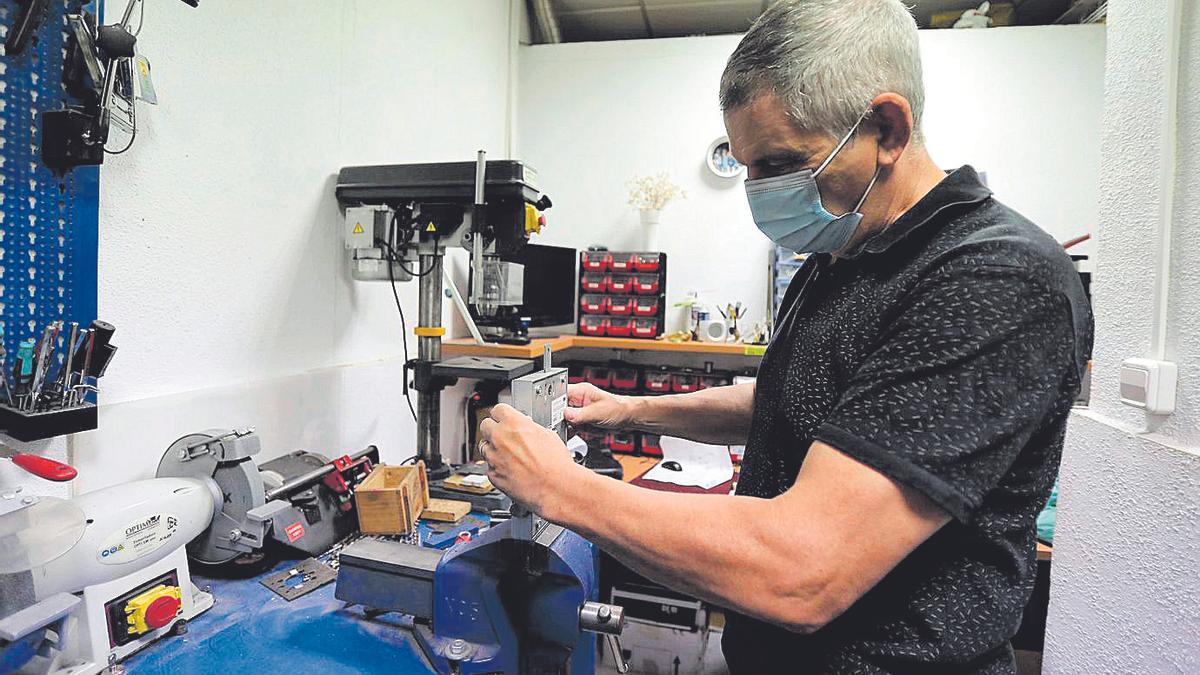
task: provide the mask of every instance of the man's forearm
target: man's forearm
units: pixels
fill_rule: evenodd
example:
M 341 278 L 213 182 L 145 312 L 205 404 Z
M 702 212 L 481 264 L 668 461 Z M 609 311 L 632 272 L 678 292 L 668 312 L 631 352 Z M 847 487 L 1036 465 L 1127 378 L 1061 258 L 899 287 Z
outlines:
M 755 384 L 744 384 L 709 389 L 692 393 L 653 397 L 631 397 L 633 428 L 650 433 L 673 436 L 714 444 L 744 444 L 748 437 L 752 414 Z
M 691 595 L 797 631 L 816 630 L 824 614 L 824 585 L 816 574 L 811 585 L 802 580 L 821 567 L 815 559 L 805 560 L 816 548 L 803 546 L 804 526 L 790 528 L 791 546 L 781 547 L 777 529 L 778 505 L 771 500 L 744 497 L 656 492 L 594 474 L 580 477 L 578 485 L 563 495 L 563 501 L 542 515 L 588 538 L 643 576 Z M 795 569 L 786 587 L 773 587 L 769 581 L 783 569 Z

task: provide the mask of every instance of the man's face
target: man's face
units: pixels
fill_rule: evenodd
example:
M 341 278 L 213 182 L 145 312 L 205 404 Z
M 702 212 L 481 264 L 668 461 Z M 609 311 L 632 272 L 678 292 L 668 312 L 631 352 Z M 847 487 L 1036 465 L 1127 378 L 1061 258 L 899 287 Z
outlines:
M 776 176 L 806 169 L 816 170 L 841 140 L 824 133 L 802 131 L 773 94 L 763 94 L 747 105 L 725 113 L 725 123 L 732 153 L 737 160 L 747 167 L 747 178 L 751 180 Z M 835 216 L 851 211 L 857 205 L 876 170 L 878 147 L 859 131 L 860 135 L 848 143 L 817 179 L 823 205 Z

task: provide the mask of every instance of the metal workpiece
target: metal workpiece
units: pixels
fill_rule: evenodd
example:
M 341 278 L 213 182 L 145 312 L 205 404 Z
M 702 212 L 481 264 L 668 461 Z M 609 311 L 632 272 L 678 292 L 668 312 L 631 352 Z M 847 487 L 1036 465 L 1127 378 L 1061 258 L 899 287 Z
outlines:
M 566 427 L 564 412 L 567 406 L 568 378 L 567 368 L 556 368 L 552 366 L 552 352 L 548 344 L 543 351 L 543 370 L 512 380 L 511 387 L 514 408 L 532 419 L 536 423 L 553 431 L 565 442 L 566 438 Z M 522 505 L 514 502 L 511 508 L 513 536 L 518 539 L 529 540 L 536 536 L 546 522 Z

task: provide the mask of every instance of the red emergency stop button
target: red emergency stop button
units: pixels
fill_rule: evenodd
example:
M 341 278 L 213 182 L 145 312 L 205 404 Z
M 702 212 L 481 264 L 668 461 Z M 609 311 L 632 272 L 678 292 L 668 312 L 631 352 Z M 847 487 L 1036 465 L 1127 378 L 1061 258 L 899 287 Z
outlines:
M 181 608 L 181 600 L 169 595 L 156 598 L 147 608 L 145 614 L 145 623 L 151 629 L 158 629 L 168 625 L 178 614 Z

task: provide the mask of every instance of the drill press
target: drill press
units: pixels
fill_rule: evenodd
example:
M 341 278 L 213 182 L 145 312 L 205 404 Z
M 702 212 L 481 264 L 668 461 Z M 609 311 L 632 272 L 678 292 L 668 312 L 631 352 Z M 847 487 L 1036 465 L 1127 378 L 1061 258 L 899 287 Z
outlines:
M 413 388 L 417 390 L 418 457 L 424 461 L 431 479 L 443 478 L 450 473 L 440 453 L 440 393 L 460 377 L 510 381 L 533 370 L 530 362 L 508 359 L 441 359 L 441 342 L 446 330 L 441 325 L 443 264 L 447 246 L 468 250 L 471 260 L 471 283 L 467 300 L 476 314 L 498 325 L 506 323 L 520 301 L 523 268 L 502 258 L 522 250 L 531 235 L 542 230 L 541 211 L 551 207 L 550 199 L 540 192 L 533 169 L 514 160 L 487 161 L 482 150 L 474 162 L 345 167 L 339 172 L 336 195 L 345 212 L 345 247 L 352 252 L 352 274 L 358 280 L 419 281 L 418 323 L 413 332 L 418 338 L 418 357 L 406 364 L 405 387 L 411 370 Z

